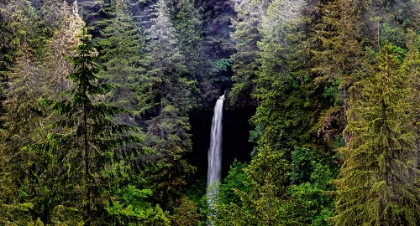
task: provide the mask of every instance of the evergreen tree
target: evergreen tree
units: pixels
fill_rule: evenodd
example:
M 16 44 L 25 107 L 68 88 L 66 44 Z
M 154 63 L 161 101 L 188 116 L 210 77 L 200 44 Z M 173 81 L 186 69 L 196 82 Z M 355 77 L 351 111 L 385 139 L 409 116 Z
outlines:
M 330 141 L 339 138 L 346 123 L 345 115 L 348 108 L 347 104 L 348 100 L 348 90 L 357 79 L 362 67 L 363 55 L 363 35 L 362 31 L 364 26 L 363 20 L 360 19 L 366 8 L 362 1 L 329 1 L 320 7 L 321 17 L 317 24 L 312 26 L 315 34 L 311 41 L 318 46 L 312 49 L 313 53 L 311 70 L 316 77 L 314 79 L 314 86 L 323 89 L 323 97 L 332 99 L 330 107 L 325 109 L 319 120 L 318 127 L 318 131 L 319 135 Z M 347 145 L 348 137 L 344 134 L 343 138 L 345 145 Z M 334 128 L 331 124 L 339 124 L 338 128 Z
M 335 178 L 338 172 L 338 166 L 334 162 L 334 157 L 327 153 L 323 155 L 320 155 L 309 149 L 297 147 L 292 151 L 292 170 L 290 174 L 291 185 L 289 187 L 287 193 L 289 197 L 288 204 L 286 208 L 289 216 L 293 216 L 296 224 L 303 225 L 331 225 L 327 222 L 327 218 L 334 215 L 334 201 L 328 193 L 335 188 L 331 185 L 330 180 Z
M 67 13 L 68 3 L 67 1 L 51 0 L 45 0 L 47 1 L 43 1 L 40 11 L 43 21 L 48 24 L 48 29 L 51 33 L 57 30 L 59 30 L 62 25 L 63 25 L 64 21 L 68 19 L 66 13 Z
M 107 102 L 113 105 L 129 110 L 133 115 L 138 116 L 140 109 L 139 101 L 135 93 L 138 85 L 140 76 L 145 70 L 140 67 L 142 50 L 145 44 L 143 39 L 140 35 L 140 28 L 136 27 L 132 18 L 128 10 L 127 3 L 123 0 L 114 0 L 110 2 L 108 11 L 110 19 L 99 22 L 106 26 L 100 30 L 101 37 L 95 41 L 100 46 L 99 55 L 104 70 L 100 72 L 101 83 L 110 84 L 114 85 L 116 88 L 107 93 L 105 97 Z
M 202 98 L 209 97 L 212 90 L 209 78 L 207 56 L 203 42 L 204 30 L 203 25 L 205 17 L 201 2 L 196 0 L 179 0 L 181 1 L 170 0 L 169 3 L 173 5 L 172 19 L 177 36 L 180 53 L 184 56 L 185 65 L 189 75 L 189 79 L 194 82 L 191 87 L 191 91 L 195 93 L 190 97 L 192 104 L 195 100 L 195 96 L 201 96 Z
M 66 1 L 59 1 L 54 3 L 57 5 L 43 11 L 45 14 L 53 13 L 57 24 L 51 25 L 51 27 L 55 28 L 52 36 L 47 45 L 49 50 L 46 54 L 45 58 L 43 61 L 44 66 L 42 72 L 47 81 L 42 88 L 47 95 L 55 100 L 62 98 L 61 93 L 70 88 L 70 81 L 66 79 L 66 75 L 72 72 L 72 65 L 65 57 L 76 55 L 74 49 L 78 44 L 79 41 L 77 37 L 80 33 L 84 24 L 78 13 L 77 1 L 70 7 Z M 54 22 L 53 18 L 46 17 L 47 21 Z M 48 6 L 47 2 L 45 2 L 44 6 Z M 54 2 L 50 2 L 51 5 Z
M 240 197 L 241 202 L 239 205 L 234 203 L 224 204 L 216 207 L 219 215 L 217 219 L 210 219 L 217 225 L 280 225 L 292 225 L 294 221 L 293 217 L 287 216 L 285 211 L 284 200 L 286 193 L 286 185 L 289 178 L 289 173 L 290 167 L 282 153 L 270 150 L 268 146 L 260 147 L 257 155 L 244 170 L 249 180 L 244 183 L 249 188 L 248 192 L 235 189 L 235 193 Z
M 38 56 L 36 53 L 43 49 L 43 45 L 41 32 L 37 27 L 38 17 L 30 2 L 26 0 L 5 0 L 0 2 L 0 30 L 1 34 L 0 39 L 1 46 L 0 51 L 0 112 L 2 109 L 1 103 L 6 98 L 5 92 L 7 80 L 8 80 L 7 72 L 13 65 L 21 50 L 22 44 L 29 44 L 31 50 L 34 57 Z M 39 45 L 36 48 L 35 45 Z
M 4 122 L 5 132 L 0 134 L 2 142 L 1 149 L 4 156 L 5 164 L 4 170 L 5 175 L 9 175 L 5 182 L 9 182 L 14 185 L 8 188 L 14 190 L 14 195 L 9 196 L 7 204 L 12 205 L 4 212 L 10 214 L 9 220 L 13 222 L 23 223 L 27 223 L 30 218 L 29 210 L 36 206 L 28 197 L 34 195 L 33 189 L 36 187 L 36 181 L 34 176 L 38 172 L 33 169 L 34 161 L 41 160 L 43 156 L 30 153 L 20 150 L 26 145 L 30 145 L 36 142 L 42 142 L 46 133 L 44 126 L 46 117 L 43 113 L 43 107 L 38 104 L 37 100 L 44 96 L 40 88 L 45 81 L 39 68 L 39 64 L 33 56 L 30 48 L 27 43 L 23 43 L 22 47 L 22 51 L 19 55 L 14 66 L 9 74 L 9 78 L 8 87 L 6 95 L 7 99 L 4 104 L 6 112 L 0 119 Z
M 245 101 L 241 99 L 251 99 L 251 95 L 254 89 L 253 81 L 256 76 L 256 72 L 260 64 L 256 59 L 259 57 L 257 44 L 261 39 L 261 35 L 260 33 L 262 16 L 266 13 L 267 8 L 270 1 L 265 1 L 250 0 L 246 1 L 235 1 L 234 9 L 236 13 L 236 18 L 232 19 L 232 23 L 231 27 L 235 30 L 231 34 L 231 38 L 235 43 L 236 53 L 231 55 L 232 68 L 234 72 L 232 79 L 234 83 L 232 91 L 232 100 Z
M 411 103 L 413 107 L 413 113 L 416 136 L 417 163 L 417 168 L 420 168 L 420 117 L 420 101 L 419 97 L 420 93 L 420 60 L 419 41 L 419 37 L 412 30 L 408 30 L 408 39 L 407 46 L 409 50 L 404 60 L 403 67 L 403 73 L 407 74 L 409 78 L 408 78 L 411 85 L 410 87 L 412 91 L 410 97 L 411 95 Z
M 93 98 L 98 95 L 102 95 L 105 91 L 112 88 L 108 85 L 95 85 L 97 78 L 96 73 L 100 70 L 95 62 L 96 57 L 91 43 L 88 36 L 84 34 L 81 39 L 81 44 L 77 47 L 76 56 L 70 57 L 75 71 L 67 76 L 75 85 L 66 93 L 70 95 L 69 99 L 56 102 L 51 100 L 43 99 L 41 103 L 50 107 L 54 115 L 59 119 L 52 125 L 57 131 L 48 135 L 48 142 L 31 146 L 29 149 L 47 152 L 50 158 L 47 163 L 54 180 L 49 185 L 49 189 L 53 194 L 54 201 L 49 207 L 60 208 L 60 204 L 77 215 L 81 215 L 86 225 L 93 225 L 102 224 L 101 220 L 105 213 L 104 207 L 106 203 L 107 192 L 112 185 L 112 181 L 108 181 L 103 177 L 103 172 L 112 169 L 114 163 L 122 159 L 130 159 L 137 154 L 139 138 L 128 133 L 129 130 L 135 130 L 135 128 L 127 125 L 118 125 L 112 122 L 110 118 L 125 111 L 119 108 L 109 106 L 103 103 L 94 101 Z M 77 209 L 84 210 L 82 214 L 78 213 Z
M 194 226 L 199 225 L 200 221 L 199 220 L 201 216 L 198 212 L 198 209 L 194 202 L 189 199 L 188 197 L 184 196 L 181 199 L 181 204 L 175 209 L 173 217 L 173 224 L 171 225 L 184 226 Z
M 246 163 L 241 163 L 235 159 L 230 168 L 227 176 L 223 180 L 220 186 L 219 199 L 218 201 L 222 204 L 228 204 L 233 203 L 239 205 L 241 205 L 239 196 L 234 192 L 234 189 L 245 192 L 249 190 L 245 183 L 248 179 L 247 175 L 245 174 L 243 170 L 246 166 Z
M 27 42 L 23 43 L 21 56 L 19 57 L 9 76 L 7 95 L 7 100 L 4 105 L 7 111 L 1 119 L 8 132 L 4 134 L 4 152 L 7 156 L 8 160 L 7 164 L 17 191 L 20 194 L 12 199 L 18 207 L 28 202 L 33 207 L 30 214 L 25 212 L 28 217 L 31 215 L 35 218 L 40 217 L 43 221 L 48 222 L 49 214 L 52 207 L 47 203 L 54 203 L 55 201 L 49 189 L 45 189 L 54 182 L 51 177 L 45 176 L 50 173 L 51 168 L 43 164 L 38 164 L 38 162 L 46 162 L 51 160 L 46 152 L 38 152 L 26 149 L 20 150 L 26 145 L 44 142 L 48 129 L 47 125 L 50 121 L 45 113 L 45 108 L 37 103 L 37 99 L 44 97 L 48 97 L 58 99 L 60 91 L 63 91 L 64 73 L 69 73 L 71 65 L 64 61 L 64 54 L 70 53 L 70 48 L 75 46 L 74 26 L 72 25 L 77 21 L 75 17 L 79 19 L 79 30 L 81 21 L 77 15 L 71 13 L 68 6 L 60 15 L 66 15 L 64 21 L 69 22 L 61 27 L 61 31 L 57 34 L 49 41 L 50 51 L 42 61 L 44 61 L 44 65 L 34 57 L 34 51 Z M 10 213 L 11 216 L 17 215 Z
M 10 1 L 0 1 L 0 21 L 1 25 L 0 27 L 2 35 L 0 41 L 2 43 L 8 43 L 8 45 L 3 44 L 1 49 L 0 56 L 0 78 L 2 82 L 6 77 L 5 72 L 13 63 L 16 57 L 16 53 L 18 48 L 20 44 L 17 40 L 16 34 L 13 30 L 13 22 L 11 19 L 11 12 L 7 9 L 9 9 L 8 5 Z M 1 98 L 3 101 L 4 93 L 3 86 L 1 86 L 0 91 Z
M 381 50 L 365 81 L 350 88 L 351 96 L 347 116 L 348 124 L 344 132 L 350 135 L 348 148 L 344 148 L 342 153 L 345 160 L 338 177 L 333 183 L 337 186 L 336 199 L 336 206 L 337 216 L 331 218 L 335 225 L 419 225 L 419 205 L 420 201 L 418 181 L 419 172 L 415 167 L 415 137 L 411 112 L 414 109 L 410 106 L 408 97 L 410 92 L 407 82 L 408 75 L 400 71 L 400 59 L 393 51 L 393 46 L 386 43 L 381 49 Z
M 157 166 L 155 169 L 149 168 L 149 180 L 154 191 L 156 192 L 155 197 L 162 202 L 165 210 L 169 209 L 169 204 L 173 202 L 179 194 L 180 188 L 186 183 L 185 176 L 193 172 L 193 167 L 183 158 L 185 153 L 191 150 L 191 141 L 188 132 L 190 128 L 187 115 L 191 105 L 189 101 L 190 91 L 190 82 L 184 77 L 186 70 L 183 58 L 179 51 L 173 26 L 169 18 L 168 9 L 165 0 L 159 0 L 151 9 L 153 23 L 148 32 L 147 58 L 149 62 L 146 75 L 141 80 L 142 87 L 139 91 L 143 106 L 143 111 L 153 116 L 148 122 L 148 130 L 146 135 L 145 144 L 152 149 L 156 153 L 151 158 L 152 162 L 156 162 Z
M 294 3 L 278 0 L 272 2 L 267 10 L 267 15 L 263 17 L 262 28 L 260 32 L 263 36 L 262 40 L 258 44 L 260 55 L 259 61 L 261 66 L 258 72 L 256 82 L 257 88 L 254 97 L 260 101 L 256 114 L 252 117 L 252 122 L 258 127 L 260 132 L 259 145 L 268 145 L 273 150 L 278 151 L 282 150 L 288 152 L 284 157 L 289 158 L 293 147 L 303 140 L 301 135 L 308 129 L 308 125 L 304 118 L 297 116 L 304 115 L 303 107 L 305 99 L 300 77 L 293 75 L 296 70 L 292 65 L 293 59 L 291 54 L 296 43 L 291 38 L 290 34 L 296 29 L 300 13 L 302 1 Z
M 39 63 L 35 60 L 28 43 L 24 43 L 21 51 L 16 63 L 8 77 L 9 77 L 8 88 L 6 95 L 7 99 L 4 104 L 6 112 L 1 118 L 7 130 L 7 133 L 3 140 L 8 151 L 8 154 L 16 153 L 21 148 L 37 140 L 38 135 L 34 130 L 41 127 L 42 112 L 41 107 L 37 102 L 38 99 L 42 97 L 42 92 L 39 88 L 44 81 L 39 68 Z

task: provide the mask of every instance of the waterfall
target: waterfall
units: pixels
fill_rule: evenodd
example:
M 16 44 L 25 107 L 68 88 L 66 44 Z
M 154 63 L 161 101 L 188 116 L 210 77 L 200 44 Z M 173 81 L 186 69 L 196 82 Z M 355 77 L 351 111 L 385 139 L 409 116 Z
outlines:
M 209 211 L 212 216 L 214 213 L 214 206 L 218 193 L 221 174 L 221 160 L 222 150 L 221 146 L 222 140 L 222 123 L 224 95 L 221 95 L 217 101 L 214 109 L 214 113 L 212 121 L 210 147 L 208 151 L 208 163 L 207 186 L 207 198 L 209 206 Z

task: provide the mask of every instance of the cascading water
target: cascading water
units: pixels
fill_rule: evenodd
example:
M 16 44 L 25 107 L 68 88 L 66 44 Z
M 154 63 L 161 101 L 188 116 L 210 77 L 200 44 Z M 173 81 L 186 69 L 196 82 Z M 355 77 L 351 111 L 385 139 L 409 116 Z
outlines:
M 208 163 L 207 186 L 207 198 L 209 206 L 209 210 L 210 214 L 214 213 L 214 206 L 219 189 L 219 186 L 221 174 L 221 160 L 222 150 L 221 146 L 222 140 L 222 123 L 223 109 L 224 95 L 221 95 L 217 101 L 214 109 L 214 113 L 212 121 L 211 134 L 211 138 L 210 147 L 208 151 Z

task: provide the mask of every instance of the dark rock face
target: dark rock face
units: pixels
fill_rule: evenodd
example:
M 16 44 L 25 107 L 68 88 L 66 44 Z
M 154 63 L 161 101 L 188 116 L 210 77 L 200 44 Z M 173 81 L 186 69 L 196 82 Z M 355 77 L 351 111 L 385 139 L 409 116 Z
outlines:
M 248 120 L 255 112 L 255 109 L 229 109 L 229 105 L 225 104 L 224 107 L 222 127 L 223 125 L 222 166 L 222 178 L 225 177 L 230 166 L 234 159 L 237 159 L 241 161 L 249 161 L 253 145 L 248 142 L 249 138 L 249 131 L 253 129 Z M 207 154 L 210 143 L 210 133 L 213 114 L 213 109 L 208 109 L 206 110 L 196 110 L 190 114 L 190 122 L 192 127 L 191 132 L 193 135 L 192 139 L 193 143 L 193 151 L 187 157 L 190 163 L 197 167 L 197 175 L 206 175 L 207 171 Z

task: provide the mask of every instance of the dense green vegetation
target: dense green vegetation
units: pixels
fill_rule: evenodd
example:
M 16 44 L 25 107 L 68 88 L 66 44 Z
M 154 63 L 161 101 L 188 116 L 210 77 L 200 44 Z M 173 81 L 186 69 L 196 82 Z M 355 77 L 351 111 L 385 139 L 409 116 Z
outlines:
M 0 0 L 0 225 L 199 225 L 294 225 L 420 225 L 420 104 L 419 100 L 420 88 L 420 3 L 416 0 L 385 1 L 331 0 L 312 1 L 306 0 L 213 0 L 209 1 L 193 0 L 83 0 L 73 1 L 51 0 Z M 207 206 L 203 166 L 191 159 L 208 157 L 192 151 L 205 145 L 194 143 L 200 129 L 192 130 L 191 115 L 211 111 L 215 101 L 223 92 L 226 96 L 226 111 L 237 113 L 236 117 L 250 124 L 247 159 L 232 160 L 224 171 L 215 210 L 210 214 Z M 224 140 L 228 147 L 236 146 L 237 140 Z M 243 111 L 254 111 L 253 117 L 244 117 Z

